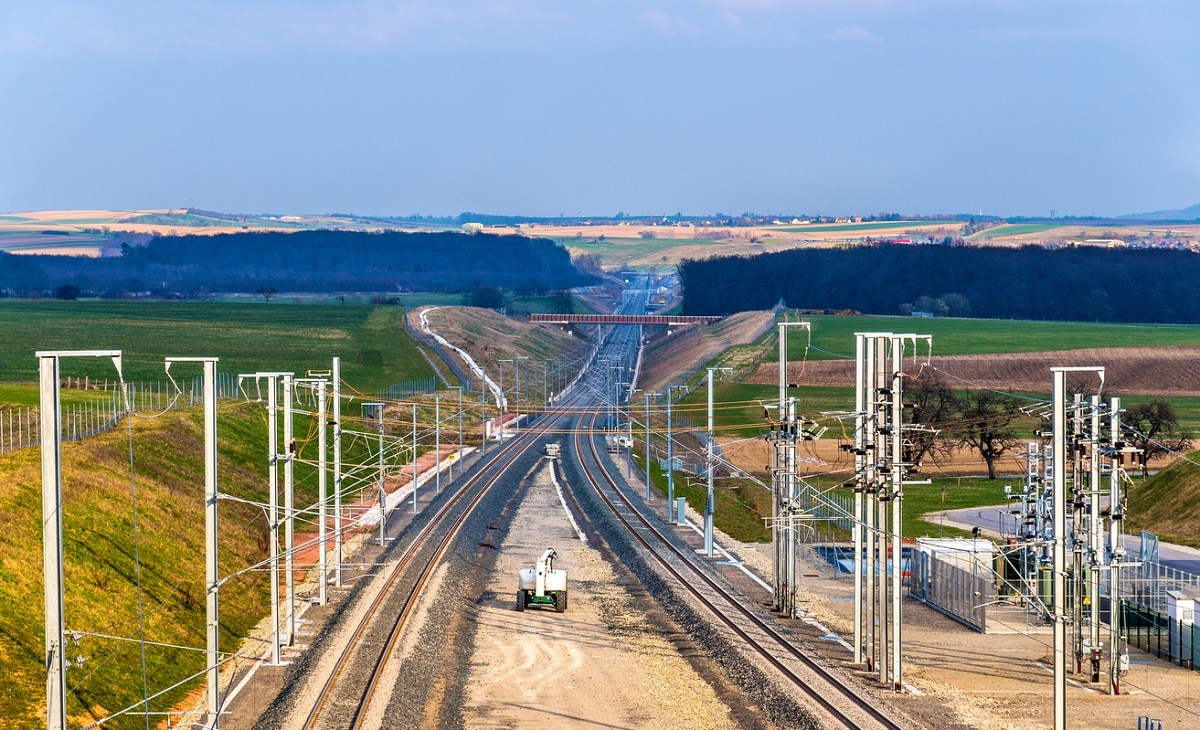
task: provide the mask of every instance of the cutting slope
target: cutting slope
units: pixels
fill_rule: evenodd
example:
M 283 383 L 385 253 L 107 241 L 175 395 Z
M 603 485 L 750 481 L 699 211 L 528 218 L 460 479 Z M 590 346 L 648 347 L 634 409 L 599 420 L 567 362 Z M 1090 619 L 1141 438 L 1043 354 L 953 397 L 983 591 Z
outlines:
M 1130 490 L 1128 501 L 1128 529 L 1135 530 L 1146 529 L 1157 533 L 1163 540 L 1174 543 L 1200 547 L 1200 464 L 1200 452 L 1192 452 Z
M 671 334 L 664 332 L 653 337 L 646 349 L 640 381 L 643 389 L 648 392 L 660 391 L 668 384 L 681 383 L 701 366 L 732 347 L 749 344 L 761 336 L 774 321 L 774 313 L 770 311 L 740 312 L 711 325 L 694 325 Z

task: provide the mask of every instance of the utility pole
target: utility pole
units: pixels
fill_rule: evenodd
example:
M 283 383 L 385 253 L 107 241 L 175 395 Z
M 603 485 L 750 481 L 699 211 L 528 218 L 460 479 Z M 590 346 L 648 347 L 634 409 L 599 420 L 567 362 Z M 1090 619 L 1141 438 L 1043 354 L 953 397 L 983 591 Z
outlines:
M 796 463 L 796 443 L 802 436 L 797 420 L 795 399 L 789 399 L 787 395 L 787 331 L 793 327 L 811 331 L 809 322 L 778 322 L 779 367 L 778 382 L 778 423 L 770 438 L 774 444 L 772 459 L 772 536 L 774 559 L 774 607 L 786 616 L 797 617 L 796 595 L 798 590 L 797 568 L 800 509 Z
M 672 390 L 678 389 L 679 386 L 666 386 L 667 396 L 667 508 L 666 512 L 668 524 L 675 522 L 675 498 L 673 478 L 674 472 L 672 418 Z
M 1053 521 L 1052 562 L 1053 587 L 1052 598 L 1054 667 L 1054 730 L 1066 730 L 1066 656 L 1065 571 L 1066 481 L 1064 456 L 1066 451 L 1065 377 L 1066 373 L 1062 369 L 1052 368 L 1053 378 L 1052 392 L 1053 470 Z
M 732 372 L 732 368 L 724 367 L 708 367 L 707 372 L 707 413 L 708 439 L 706 451 L 706 464 L 707 492 L 704 517 L 704 548 L 705 556 L 713 557 L 713 548 L 714 528 L 713 524 L 715 495 L 714 489 L 715 448 L 713 405 L 713 377 L 714 371 L 723 371 Z
M 522 397 L 519 362 L 522 360 L 526 360 L 526 379 L 526 391 L 528 387 L 529 376 L 528 371 L 528 356 L 518 356 L 513 358 L 514 362 L 516 397 L 515 426 L 519 429 L 521 424 L 521 416 L 520 414 L 522 402 Z
M 326 392 L 327 380 L 320 379 L 316 382 L 318 405 L 319 440 L 318 447 L 319 455 L 318 478 L 319 566 L 319 604 L 324 606 L 327 602 L 328 571 L 327 560 L 328 506 L 327 486 L 327 436 L 328 428 Z
M 335 586 L 339 588 L 343 587 L 343 547 L 342 508 L 341 440 L 342 434 L 341 411 L 340 357 L 333 357 L 332 362 L 332 370 L 331 374 L 332 386 L 333 434 L 334 438 L 333 451 L 334 523 L 335 565 Z
M 864 490 L 866 418 L 864 377 L 865 359 L 865 334 L 856 333 L 856 357 L 855 420 L 853 452 L 855 464 L 854 501 L 851 530 L 852 534 L 854 585 L 854 612 L 853 663 L 862 664 L 866 662 L 866 654 L 864 644 L 863 608 L 864 604 L 864 570 L 863 566 L 864 544 Z
M 440 411 L 440 393 L 435 393 L 435 462 L 434 466 L 435 472 L 435 494 L 440 494 L 441 473 L 440 464 L 440 432 L 441 428 Z
M 507 400 L 504 387 L 504 376 L 503 365 L 507 362 L 514 362 L 510 359 L 501 359 L 497 361 L 499 366 L 499 384 L 500 396 L 497 403 L 500 413 L 499 418 L 501 427 L 503 426 L 504 416 L 507 411 Z
M 314 393 L 317 401 L 318 413 L 317 419 L 318 429 L 318 501 L 317 505 L 318 539 L 318 606 L 327 604 L 328 572 L 327 556 L 328 548 L 328 506 L 329 508 L 327 473 L 328 439 L 327 390 L 329 371 L 309 371 L 309 377 L 295 380 L 295 387 L 308 387 L 310 393 Z
M 412 405 L 412 437 L 413 441 L 412 458 L 412 495 L 413 515 L 417 513 L 418 502 L 417 501 L 418 455 L 417 442 L 417 405 L 414 401 Z
M 628 394 L 626 400 L 628 410 L 627 425 L 628 437 L 627 435 L 628 447 L 626 465 L 626 475 L 627 483 L 631 478 L 631 474 L 633 461 L 632 412 L 632 395 L 640 390 L 632 388 L 632 383 L 622 383 L 620 384 L 628 388 Z
M 1110 399 L 1110 512 L 1109 543 L 1110 585 L 1109 656 L 1110 692 L 1114 695 L 1120 695 L 1120 681 L 1127 665 L 1127 655 L 1121 643 L 1122 633 L 1122 607 L 1120 593 L 1120 574 L 1124 551 L 1121 541 L 1121 524 L 1124 517 L 1124 503 L 1121 487 L 1123 463 L 1123 454 L 1131 450 L 1126 447 L 1122 439 L 1120 398 L 1114 397 Z
M 253 377 L 257 380 L 266 379 L 268 386 L 267 410 L 268 414 L 268 505 L 270 585 L 272 640 L 272 665 L 280 665 L 280 643 L 281 639 L 280 620 L 279 569 L 279 501 L 278 466 L 279 456 L 278 433 L 278 402 L 279 380 L 282 376 L 292 374 L 280 372 L 260 372 L 252 375 L 238 377 Z
M 458 447 L 456 465 L 457 463 L 457 470 L 452 472 L 452 478 L 459 477 L 461 479 L 463 466 L 463 386 L 458 386 L 458 409 L 457 413 L 458 429 Z
M 385 480 L 384 451 L 384 402 L 364 402 L 362 406 L 364 420 L 372 415 L 372 408 L 378 416 L 378 452 L 377 467 L 378 483 L 377 488 L 380 514 L 379 531 L 379 543 L 381 548 L 386 547 L 386 534 L 387 512 Z
M 282 375 L 282 383 L 284 406 L 284 452 L 282 456 L 284 463 L 284 500 L 285 528 L 285 569 L 287 642 L 289 646 L 294 645 L 296 630 L 295 586 L 294 557 L 295 553 L 294 534 L 295 511 L 294 506 L 294 461 L 296 446 L 294 438 L 293 408 L 294 396 L 293 373 L 287 373 Z
M 64 611 L 64 567 L 61 452 L 62 436 L 60 360 L 65 357 L 111 357 L 122 384 L 122 356 L 119 350 L 76 351 L 38 351 L 40 404 L 39 417 L 41 461 L 45 629 L 44 656 L 46 664 L 46 708 L 47 730 L 64 730 L 67 726 L 66 699 L 66 673 Z
M 219 645 L 219 582 L 218 538 L 217 425 L 216 357 L 188 358 L 165 358 L 167 375 L 174 362 L 199 362 L 203 364 L 203 395 L 205 446 L 204 456 L 205 472 L 205 574 L 206 608 L 206 708 L 209 727 L 218 730 L 220 726 Z
M 1068 426 L 1066 415 L 1066 374 L 1072 372 L 1096 372 L 1103 386 L 1105 374 L 1104 367 L 1051 367 L 1053 383 L 1052 392 L 1052 442 L 1053 464 L 1052 470 L 1053 508 L 1052 568 L 1053 580 L 1052 604 L 1054 660 L 1054 730 L 1066 730 L 1067 609 L 1066 604 L 1066 463 Z M 1082 600 L 1077 591 L 1074 604 Z M 1076 413 L 1079 404 L 1076 398 Z
M 879 333 L 856 333 L 856 419 L 854 452 L 856 469 L 853 538 L 854 545 L 855 663 L 865 662 L 869 671 L 878 671 L 880 684 L 890 684 L 895 691 L 902 690 L 902 502 L 904 485 L 922 482 L 907 481 L 909 466 L 904 453 L 904 432 L 909 426 L 904 422 L 903 399 L 903 359 L 907 343 L 911 341 L 915 350 L 919 340 L 931 345 L 930 335 Z
M 658 394 L 644 393 L 645 405 L 646 450 L 645 451 L 645 501 L 650 501 L 651 491 L 651 430 L 649 404 L 649 400 L 652 394 L 657 400 Z
M 481 409 L 481 443 L 480 452 L 481 458 L 487 454 L 488 428 L 486 390 L 486 381 L 481 377 L 480 403 Z

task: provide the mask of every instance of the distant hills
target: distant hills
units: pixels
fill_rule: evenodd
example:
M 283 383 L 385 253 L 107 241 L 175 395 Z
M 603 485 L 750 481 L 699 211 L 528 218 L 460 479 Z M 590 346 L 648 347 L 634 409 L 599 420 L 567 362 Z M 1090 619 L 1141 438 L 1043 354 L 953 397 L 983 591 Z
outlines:
M 1146 220 L 1177 221 L 1195 221 L 1200 220 L 1200 204 L 1196 204 L 1183 209 L 1163 210 L 1143 213 L 1131 214 L 1126 216 L 1122 216 L 1123 219 Z

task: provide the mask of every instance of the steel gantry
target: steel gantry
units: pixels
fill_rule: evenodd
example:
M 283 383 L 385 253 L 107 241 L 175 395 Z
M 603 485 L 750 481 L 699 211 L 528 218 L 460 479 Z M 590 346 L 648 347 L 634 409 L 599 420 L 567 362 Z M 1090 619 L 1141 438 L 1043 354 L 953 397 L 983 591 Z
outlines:
M 903 573 L 902 558 L 902 511 L 903 485 L 915 483 L 906 478 L 915 464 L 906 461 L 904 432 L 911 426 L 904 421 L 903 387 L 905 347 L 912 342 L 914 354 L 921 340 L 931 349 L 931 335 L 868 333 L 856 333 L 856 418 L 855 441 L 851 449 L 855 457 L 853 540 L 855 584 L 854 589 L 855 613 L 854 652 L 856 662 L 865 664 L 869 671 L 878 671 L 879 681 L 898 691 L 902 688 L 901 634 L 902 621 L 901 598 Z
M 773 582 L 774 608 L 782 614 L 793 618 L 798 616 L 797 594 L 799 589 L 797 565 L 801 523 L 812 516 L 801 504 L 800 486 L 801 482 L 797 467 L 797 442 L 811 435 L 804 431 L 798 418 L 796 399 L 787 397 L 787 332 L 793 327 L 811 332 L 810 322 L 778 322 L 779 367 L 778 416 L 768 436 L 773 445 L 771 469 L 772 483 L 772 507 L 771 524 L 774 560 L 774 578 Z

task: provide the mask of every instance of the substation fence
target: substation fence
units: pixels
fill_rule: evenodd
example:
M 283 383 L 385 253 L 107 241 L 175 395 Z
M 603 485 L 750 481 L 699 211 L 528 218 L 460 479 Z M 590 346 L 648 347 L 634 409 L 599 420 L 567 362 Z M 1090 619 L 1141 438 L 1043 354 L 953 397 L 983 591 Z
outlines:
M 981 632 L 986 631 L 988 603 L 995 591 L 991 576 L 967 570 L 948 561 L 940 559 L 936 553 L 915 552 L 911 560 L 910 595 L 915 598 Z
M 1193 623 L 1173 618 L 1162 612 L 1151 610 L 1130 601 L 1121 600 L 1122 624 L 1126 631 L 1129 644 L 1135 646 L 1157 657 L 1200 672 L 1200 628 Z
M 1167 609 L 1167 591 L 1177 591 L 1191 598 L 1200 599 L 1200 575 L 1195 574 L 1165 566 L 1157 562 L 1144 562 L 1137 566 L 1121 569 L 1121 594 L 1128 598 L 1129 602 L 1139 606 L 1150 612 L 1164 613 Z

